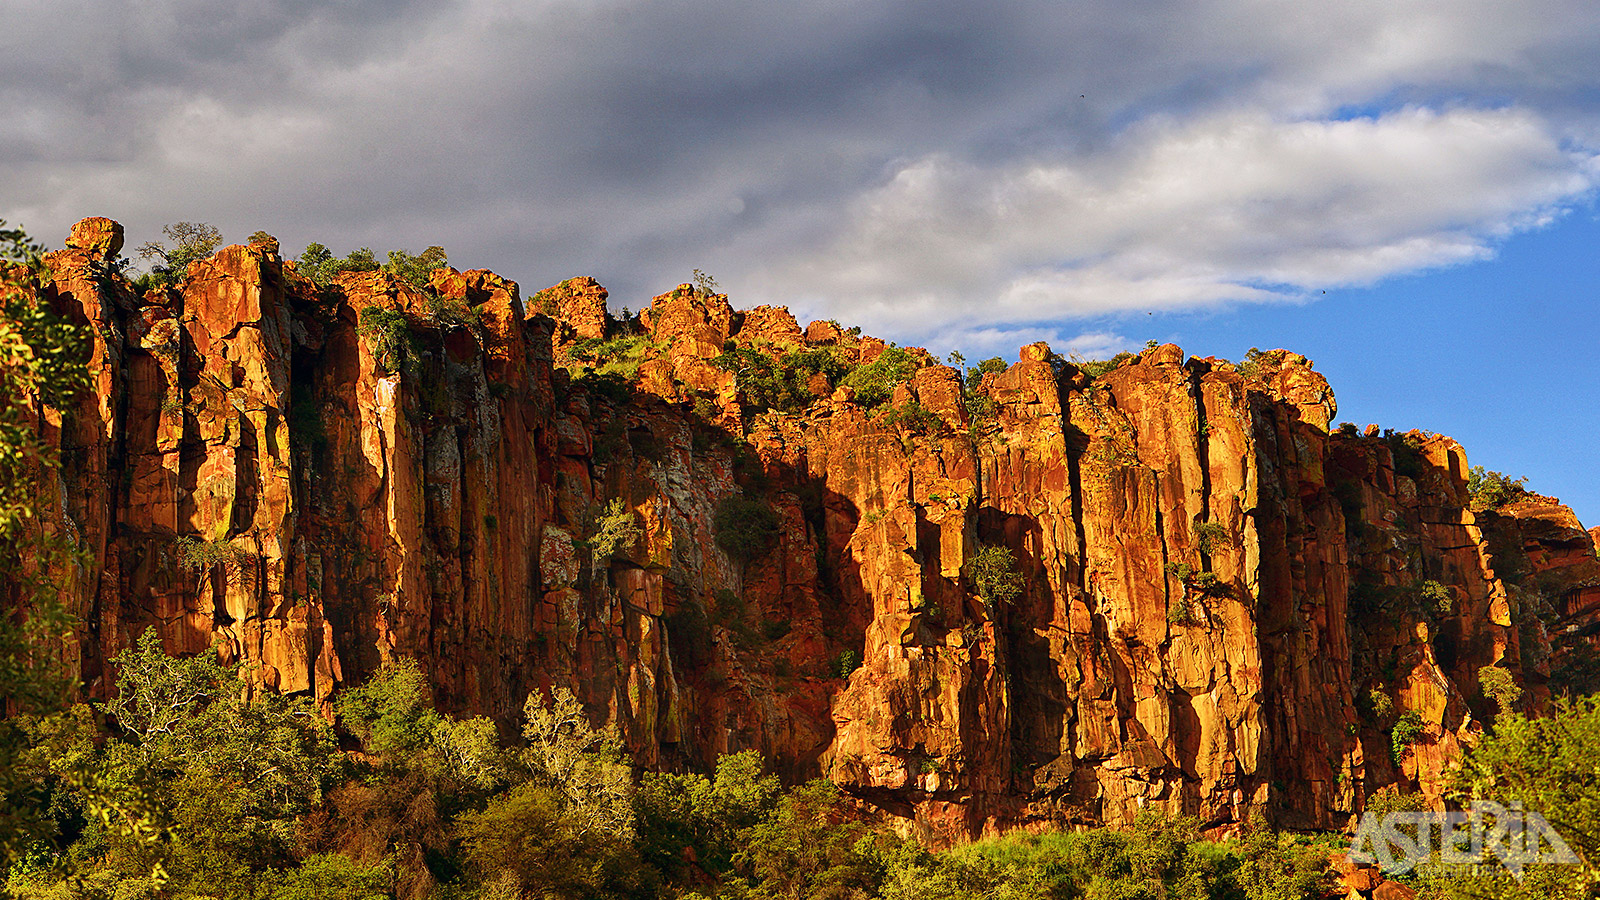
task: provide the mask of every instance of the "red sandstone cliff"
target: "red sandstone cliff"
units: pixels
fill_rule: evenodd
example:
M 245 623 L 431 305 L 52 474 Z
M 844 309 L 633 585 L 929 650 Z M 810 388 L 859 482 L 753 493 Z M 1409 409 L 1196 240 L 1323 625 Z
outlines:
M 324 698 L 397 654 L 421 659 L 444 706 L 512 719 L 529 690 L 574 685 L 597 721 L 616 723 L 643 766 L 705 765 L 719 753 L 758 747 L 792 778 L 824 773 L 853 794 L 947 838 L 1017 821 L 1119 822 L 1151 804 L 1227 828 L 1259 810 L 1290 826 L 1338 826 L 1378 788 L 1397 783 L 1436 797 L 1447 762 L 1490 712 L 1475 683 L 1479 666 L 1505 665 L 1527 686 L 1530 705 L 1584 672 L 1600 627 L 1600 568 L 1594 540 L 1564 507 L 1540 497 L 1482 516 L 1467 510 L 1465 453 L 1448 437 L 1328 431 L 1336 409 L 1330 388 L 1305 359 L 1276 350 L 1238 366 L 1160 346 L 1095 379 L 1035 344 L 967 396 L 956 371 L 927 359 L 890 402 L 916 401 L 943 424 L 890 422 L 823 378 L 801 413 L 761 412 L 713 360 L 731 345 L 770 354 L 823 345 L 864 364 L 886 347 L 770 307 L 741 312 L 684 284 L 640 313 L 631 372 L 574 380 L 584 352 L 616 331 L 599 284 L 574 278 L 523 302 L 517 285 L 486 271 L 437 270 L 425 291 L 381 273 L 349 274 L 320 291 L 266 245 L 233 246 L 191 266 L 181 290 L 139 297 L 109 266 L 121 229 L 103 218 L 79 223 L 66 249 L 50 255 L 46 299 L 90 327 L 93 392 L 62 416 L 63 509 L 55 511 L 89 552 L 75 595 L 81 671 L 89 694 L 105 695 L 108 659 L 153 625 L 174 653 L 217 646 L 262 686 Z M 745 564 L 718 547 L 712 523 L 723 500 L 742 492 L 771 504 L 780 526 L 776 547 Z M 981 545 L 1005 545 L 1020 563 L 1021 595 L 988 610 L 962 572 Z M 608 560 L 591 560 L 587 543 L 601 509 L 622 498 L 641 535 Z M 1422 715 L 1426 736 L 1394 762 L 1373 690 Z M 862 665 L 840 678 L 840 654 L 855 654 Z

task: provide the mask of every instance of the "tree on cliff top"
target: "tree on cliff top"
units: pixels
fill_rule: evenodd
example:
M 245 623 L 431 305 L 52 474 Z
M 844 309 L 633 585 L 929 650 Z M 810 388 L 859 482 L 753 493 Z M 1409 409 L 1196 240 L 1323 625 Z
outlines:
M 163 242 L 149 241 L 139 246 L 137 253 L 146 260 L 157 260 L 149 276 L 139 282 L 136 286 L 143 289 L 175 283 L 183 278 L 189 263 L 212 255 L 222 243 L 222 235 L 218 229 L 206 223 L 181 221 L 163 227 L 163 232 L 174 245 L 170 250 Z

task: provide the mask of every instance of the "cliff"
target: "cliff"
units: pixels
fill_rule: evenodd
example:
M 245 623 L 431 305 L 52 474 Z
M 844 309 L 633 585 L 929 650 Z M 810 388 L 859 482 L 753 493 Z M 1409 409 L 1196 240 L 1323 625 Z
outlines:
M 41 298 L 89 327 L 92 393 L 44 424 L 64 459 L 55 520 L 86 547 L 70 600 L 80 621 L 74 659 L 90 696 L 107 694 L 110 659 L 152 625 L 172 652 L 218 651 L 263 688 L 327 698 L 397 654 L 417 658 L 431 674 L 442 707 L 514 721 L 528 692 L 568 684 L 646 767 L 706 766 L 720 753 L 758 748 L 790 779 L 820 775 L 941 841 L 1028 821 L 1121 823 L 1145 805 L 1192 814 L 1223 830 L 1260 811 L 1286 827 L 1337 827 L 1389 784 L 1437 798 L 1450 759 L 1494 711 L 1476 684 L 1480 666 L 1509 668 L 1535 710 L 1555 689 L 1591 681 L 1600 605 L 1595 539 L 1556 501 L 1537 497 L 1493 511 L 1471 512 L 1464 451 L 1445 436 L 1332 429 L 1334 395 L 1307 359 L 1277 350 L 1236 365 L 1157 346 L 1094 378 L 1038 343 L 968 387 L 955 369 L 821 321 L 802 328 L 785 309 L 740 310 L 687 284 L 659 297 L 631 323 L 612 319 L 599 284 L 575 278 L 523 300 L 517 284 L 486 271 L 437 270 L 425 289 L 380 272 L 350 273 L 319 289 L 267 244 L 232 246 L 190 266 L 180 288 L 138 296 L 113 267 L 121 226 L 91 218 L 53 255 Z M 819 350 L 841 371 L 894 360 L 911 372 L 875 410 L 835 371 L 818 370 L 786 405 L 756 397 L 727 364 Z M 987 546 L 1005 547 L 1016 561 L 1017 595 L 984 603 L 969 564 Z M 1418 713 L 1422 736 L 1397 748 L 1389 733 L 1398 714 Z

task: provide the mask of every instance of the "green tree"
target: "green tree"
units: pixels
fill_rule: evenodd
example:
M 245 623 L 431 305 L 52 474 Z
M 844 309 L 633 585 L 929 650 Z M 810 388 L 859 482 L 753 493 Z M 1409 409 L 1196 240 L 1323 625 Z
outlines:
M 157 284 L 170 284 L 181 280 L 185 275 L 188 266 L 191 262 L 211 256 L 222 243 L 222 234 L 214 226 L 204 223 L 182 221 L 163 226 L 163 233 L 174 245 L 169 248 L 164 242 L 152 241 L 141 244 L 137 251 L 142 258 L 156 261 L 151 274 Z
M 26 717 L 57 713 L 76 684 L 58 659 L 65 650 L 62 640 L 71 629 L 70 616 L 60 600 L 76 549 L 65 530 L 50 518 L 54 498 L 40 486 L 55 484 L 60 460 L 56 449 L 41 432 L 46 409 L 64 410 L 87 383 L 82 331 L 54 312 L 40 295 L 40 248 L 20 229 L 7 228 L 0 219 L 0 599 L 4 600 L 5 614 L 0 616 L 0 704 Z M 36 783 L 28 779 L 19 758 L 31 742 L 23 719 L 0 719 L 0 863 L 7 863 L 41 827 Z
M 388 254 L 388 261 L 382 266 L 382 270 L 406 281 L 419 288 L 424 288 L 428 286 L 431 274 L 435 269 L 448 266 L 448 257 L 444 248 L 437 246 L 430 246 L 419 255 L 414 256 L 403 250 L 391 250 Z

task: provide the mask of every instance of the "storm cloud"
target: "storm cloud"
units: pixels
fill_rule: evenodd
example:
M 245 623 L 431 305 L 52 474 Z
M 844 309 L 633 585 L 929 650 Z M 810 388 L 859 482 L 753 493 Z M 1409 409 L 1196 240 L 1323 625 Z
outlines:
M 1588 1 L 1346 3 L 915 3 L 521 2 L 466 0 L 457 3 L 163 0 L 111 5 L 83 1 L 10 4 L 0 47 L 0 215 L 55 243 L 75 219 L 98 213 L 122 220 L 134 246 L 176 219 L 211 221 L 234 241 L 262 227 L 294 249 L 316 239 L 338 250 L 447 247 L 458 266 L 489 266 L 533 289 L 575 274 L 592 274 L 613 290 L 613 302 L 635 306 L 704 268 L 742 305 L 787 303 L 801 316 L 837 317 L 902 340 L 1003 351 L 1040 337 L 1102 351 L 1122 338 L 1071 323 L 1113 312 L 1298 301 L 1311 291 L 1483 258 L 1510 234 L 1540 226 L 1587 202 L 1599 177 L 1600 6 Z

